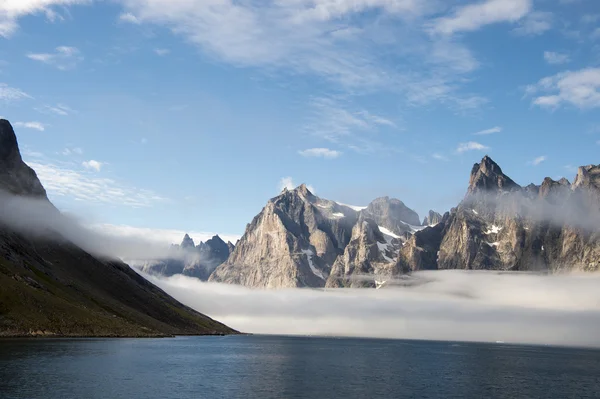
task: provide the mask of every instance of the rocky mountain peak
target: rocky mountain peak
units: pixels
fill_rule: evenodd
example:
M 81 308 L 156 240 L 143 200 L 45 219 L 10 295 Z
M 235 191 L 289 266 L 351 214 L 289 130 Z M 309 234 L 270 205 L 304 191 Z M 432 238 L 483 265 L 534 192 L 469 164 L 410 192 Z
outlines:
M 419 226 L 421 222 L 417 213 L 408 207 L 401 201 L 394 198 L 384 197 L 380 197 L 371 202 L 361 213 L 375 221 L 378 225 L 386 228 L 399 235 L 411 230 L 410 225 Z
M 471 172 L 468 194 L 472 194 L 483 191 L 484 192 L 498 192 L 511 191 L 520 187 L 512 179 L 505 175 L 499 165 L 486 155 L 479 164 L 474 165 Z
M 191 248 L 195 248 L 195 244 L 192 238 L 187 234 L 185 234 L 185 235 L 180 246 L 182 249 Z
M 39 180 L 34 170 L 24 163 L 21 156 L 16 136 L 13 128 L 7 120 L 0 119 L 0 188 L 14 194 L 47 199 L 46 191 Z
M 431 226 L 436 225 L 442 221 L 443 217 L 441 214 L 436 212 L 432 210 L 430 210 L 428 216 L 424 218 L 423 224 L 421 225 L 426 226 Z
M 573 188 L 583 187 L 587 188 L 591 188 L 600 189 L 600 165 L 589 165 L 585 166 L 579 167 L 577 175 L 573 184 Z

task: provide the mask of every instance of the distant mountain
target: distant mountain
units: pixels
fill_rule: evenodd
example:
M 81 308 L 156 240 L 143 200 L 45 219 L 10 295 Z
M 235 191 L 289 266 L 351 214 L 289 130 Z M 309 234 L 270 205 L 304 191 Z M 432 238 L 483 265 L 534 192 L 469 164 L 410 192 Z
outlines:
M 473 167 L 467 194 L 462 202 L 443 218 L 442 222 L 436 226 L 416 233 L 401 250 L 397 268 L 407 271 L 427 269 L 468 269 L 534 271 L 540 270 L 554 272 L 566 270 L 595 271 L 600 268 L 600 166 L 589 166 L 581 167 L 573 184 L 564 179 L 556 181 L 547 177 L 541 185 L 520 186 L 503 173 L 502 169 L 488 156 Z
M 101 259 L 91 255 L 51 230 L 28 234 L 17 231 L 0 221 L 0 336 L 152 336 L 218 334 L 234 333 L 235 331 L 183 305 L 143 278 L 124 263 L 114 260 Z M 35 172 L 22 161 L 14 131 L 8 121 L 0 119 L 0 190 L 28 201 L 34 199 L 47 205 L 47 212 L 58 221 L 63 217 L 49 202 L 46 193 Z M 0 201 L 7 201 L 8 196 L 1 196 Z
M 233 243 L 225 243 L 217 234 L 213 237 L 205 242 L 201 242 L 196 246 L 193 240 L 186 233 L 180 245 L 172 245 L 168 252 L 168 256 L 164 259 L 150 260 L 134 263 L 135 267 L 148 274 L 168 277 L 179 274 L 197 278 L 205 282 L 214 270 L 221 264 L 225 262 L 234 248 Z

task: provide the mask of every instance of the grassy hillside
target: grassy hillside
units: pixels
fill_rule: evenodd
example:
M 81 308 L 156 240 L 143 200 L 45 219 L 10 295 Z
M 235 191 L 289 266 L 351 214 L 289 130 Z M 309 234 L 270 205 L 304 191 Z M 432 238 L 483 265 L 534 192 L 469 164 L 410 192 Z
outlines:
M 236 333 L 232 329 L 183 305 L 140 276 L 123 262 L 99 260 L 69 243 L 44 239 L 30 239 L 4 229 L 0 233 L 0 336 L 26 336 L 149 337 L 179 335 L 210 335 Z

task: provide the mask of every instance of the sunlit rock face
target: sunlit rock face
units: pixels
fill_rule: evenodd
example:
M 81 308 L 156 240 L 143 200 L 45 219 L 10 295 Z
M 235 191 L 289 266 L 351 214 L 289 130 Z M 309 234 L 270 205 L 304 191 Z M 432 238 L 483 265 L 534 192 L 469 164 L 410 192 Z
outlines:
M 446 269 L 545 271 L 581 270 L 594 271 L 598 269 L 600 260 L 599 174 L 600 166 L 588 166 L 580 168 L 573 185 L 566 179 L 555 181 L 547 177 L 541 185 L 518 186 L 491 158 L 487 157 L 473 167 L 467 194 L 462 202 L 448 214 L 440 224 L 418 232 L 400 252 L 398 267 L 406 271 Z

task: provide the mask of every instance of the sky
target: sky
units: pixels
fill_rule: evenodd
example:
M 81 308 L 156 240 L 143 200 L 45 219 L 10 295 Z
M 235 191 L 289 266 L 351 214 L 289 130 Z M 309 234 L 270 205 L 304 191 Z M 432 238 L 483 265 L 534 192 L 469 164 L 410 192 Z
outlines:
M 9 119 L 15 128 L 25 161 L 36 170 L 56 206 L 105 230 L 125 234 L 161 235 L 173 241 L 189 231 L 198 241 L 216 232 L 234 238 L 243 234 L 246 225 L 281 188 L 306 183 L 321 197 L 361 206 L 382 195 L 399 198 L 423 217 L 430 208 L 443 213 L 458 203 L 466 192 L 471 166 L 488 153 L 518 184 L 539 183 L 546 177 L 573 179 L 579 165 L 597 164 L 600 147 L 600 1 L 596 0 L 173 0 L 0 0 L 0 116 Z

